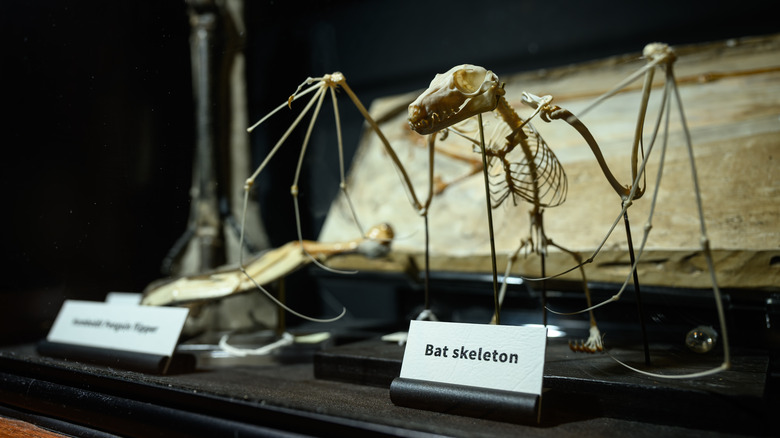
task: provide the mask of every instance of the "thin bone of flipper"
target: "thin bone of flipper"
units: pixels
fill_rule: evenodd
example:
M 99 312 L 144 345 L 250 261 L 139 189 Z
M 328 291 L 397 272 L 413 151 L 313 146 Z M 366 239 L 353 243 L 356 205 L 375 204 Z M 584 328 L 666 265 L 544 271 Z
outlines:
M 651 61 L 630 75 L 614 87 L 597 98 L 584 109 L 578 112 L 580 118 L 603 102 L 616 94 L 638 79 L 640 77 L 648 71 L 654 68 L 664 61 L 664 59 L 660 58 Z
M 309 321 L 323 323 L 333 322 L 343 317 L 346 313 L 346 308 L 343 306 L 341 313 L 336 317 L 324 319 L 315 318 L 304 315 L 292 309 L 280 301 L 264 288 L 252 277 L 248 274 L 243 266 L 239 269 L 251 280 L 255 287 L 267 296 L 272 301 L 277 305 L 286 311 L 298 317 Z
M 302 92 L 299 92 L 303 85 L 307 84 L 310 78 L 300 85 L 296 91 L 287 102 L 283 103 L 267 114 L 257 122 L 248 128 L 247 127 L 247 132 L 251 133 L 251 132 L 268 119 L 281 110 L 286 107 L 289 107 L 292 101 L 296 100 L 305 95 L 313 91 L 317 90 L 322 87 L 318 84 L 313 85 Z
M 587 264 L 592 263 L 600 252 L 634 200 L 639 186 L 640 178 L 644 179 L 644 172 L 660 129 L 660 125 L 670 94 L 669 90 L 672 85 L 667 82 L 664 88 L 658 115 L 650 140 L 648 149 L 632 183 L 631 188 L 624 201 L 620 212 L 616 217 L 604 237 L 591 255 L 581 263 L 555 275 L 537 278 L 531 277 L 522 277 L 529 281 L 541 281 L 556 278 L 569 273 Z M 578 130 L 586 141 L 598 160 L 603 161 L 598 144 L 577 117 L 569 113 L 569 117 L 562 118 Z M 553 313 L 564 315 L 568 315 L 582 313 L 601 306 L 614 300 L 610 299 L 595 306 L 572 313 L 559 313 L 549 309 Z M 634 74 L 629 77 L 630 80 L 624 80 L 615 90 L 622 88 L 639 78 L 642 74 Z M 605 174 L 613 187 L 619 186 L 619 182 L 609 173 Z M 618 295 L 618 297 L 633 274 L 632 270 Z M 615 91 L 603 95 L 608 96 L 614 95 Z M 645 67 L 638 72 L 647 72 Z M 657 59 L 652 65 L 658 65 Z
M 302 92 L 298 92 L 302 86 L 310 81 L 311 78 L 302 84 L 288 102 L 296 99 L 315 90 L 317 91 L 276 144 L 257 169 L 247 180 L 244 191 L 244 202 L 242 220 L 242 226 L 239 247 L 243 246 L 244 238 L 246 213 L 248 202 L 248 196 L 250 188 L 254 181 L 275 154 L 311 108 L 315 101 L 321 101 L 321 97 L 325 90 L 318 84 L 313 85 Z M 258 283 L 253 277 L 249 275 L 245 269 L 243 261 L 243 251 L 239 248 L 239 263 L 241 272 L 248 277 L 257 288 L 277 305 L 286 311 L 303 319 L 315 322 L 331 322 L 340 319 L 346 312 L 346 308 L 343 308 L 341 313 L 337 317 L 326 319 L 313 318 L 302 314 L 290 308 L 277 299 Z M 289 102 L 278 107 L 265 117 L 251 127 L 248 131 L 252 130 L 269 117 L 289 104 Z M 307 255 L 311 258 L 316 261 L 311 255 Z
M 630 366 L 611 356 L 615 360 L 625 367 L 641 374 L 655 378 L 672 379 L 685 379 L 702 377 L 712 375 L 727 370 L 731 367 L 729 342 L 727 328 L 720 290 L 716 278 L 714 264 L 707 236 L 702 203 L 699 189 L 698 176 L 695 163 L 691 138 L 678 89 L 671 65 L 668 64 L 666 74 L 668 83 L 676 100 L 684 134 L 688 153 L 700 222 L 702 248 L 708 267 L 713 288 L 713 293 L 716 304 L 721 331 L 724 359 L 720 366 L 704 371 L 679 375 L 666 375 L 648 372 Z
M 293 196 L 297 235 L 301 250 L 315 265 L 328 272 L 344 274 L 354 274 L 358 271 L 344 271 L 328 267 L 320 262 L 306 250 L 303 241 L 301 225 L 300 211 L 298 199 L 298 191 L 297 184 L 299 180 L 305 154 L 309 144 L 315 123 L 317 121 L 326 92 L 323 85 L 318 92 L 312 97 L 312 101 L 316 99 L 316 105 L 314 109 L 304 137 L 294 177 L 294 181 L 291 191 Z M 332 94 L 332 98 L 335 99 L 335 94 Z M 341 142 L 338 147 L 341 148 Z
M 664 92 L 658 116 L 647 152 L 642 162 L 629 194 L 625 201 L 619 214 L 597 248 L 587 260 L 573 268 L 549 278 L 555 278 L 593 261 L 601 250 L 621 219 L 625 215 L 633 200 L 639 185 L 639 181 L 643 176 L 646 166 L 649 161 L 660 127 L 661 120 L 665 120 L 665 127 L 661 150 L 661 157 L 652 201 L 644 235 L 634 262 L 621 287 L 617 293 L 603 302 L 575 312 L 557 312 L 548 308 L 550 312 L 560 315 L 573 315 L 588 312 L 620 299 L 640 261 L 650 232 L 650 226 L 654 212 L 663 171 L 665 156 L 668 140 L 668 127 L 670 116 L 670 108 L 668 104 L 669 94 L 668 89 L 673 86 L 667 81 Z
M 729 342 L 727 328 L 720 290 L 717 281 L 714 269 L 714 265 L 707 237 L 702 204 L 699 189 L 698 178 L 693 153 L 692 143 L 676 81 L 673 74 L 671 65 L 668 65 L 665 91 L 670 87 L 669 100 L 673 94 L 676 101 L 691 165 L 691 170 L 700 222 L 700 227 L 702 235 L 702 248 L 710 275 L 721 331 L 724 355 L 723 362 L 719 366 L 706 370 L 698 372 L 674 375 L 659 374 L 646 371 L 633 367 L 627 364 L 608 353 L 611 358 L 626 368 L 643 375 L 660 379 L 688 379 L 709 376 L 727 370 L 731 367 Z M 665 120 L 666 124 L 659 168 L 659 173 L 643 238 L 636 261 L 633 265 L 632 269 L 622 287 L 621 292 L 626 286 L 643 252 L 649 234 L 652 217 L 655 208 L 668 138 L 668 125 L 670 117 L 671 103 L 669 102 Z M 612 300 L 614 297 L 592 308 L 596 308 Z M 643 166 L 648 161 L 646 157 Z M 652 143 L 648 155 L 652 147 Z
M 358 228 L 362 236 L 365 235 L 364 229 L 358 217 L 352 201 L 347 190 L 345 179 L 346 179 L 343 149 L 343 138 L 341 126 L 340 115 L 335 88 L 331 87 L 330 91 L 335 120 L 339 158 L 340 180 L 340 189 L 345 199 L 346 200 L 354 222 Z

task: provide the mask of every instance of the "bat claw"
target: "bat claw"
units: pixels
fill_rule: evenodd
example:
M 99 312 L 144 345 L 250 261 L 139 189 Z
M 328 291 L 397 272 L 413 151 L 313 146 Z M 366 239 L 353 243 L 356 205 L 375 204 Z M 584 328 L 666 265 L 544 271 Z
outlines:
M 590 343 L 580 339 L 581 340 L 569 341 L 569 346 L 572 351 L 577 352 L 590 353 L 603 352 L 603 345 L 599 344 L 600 345 L 591 345 Z
M 603 352 L 604 348 L 603 344 L 602 337 L 597 327 L 593 326 L 590 330 L 590 337 L 586 340 L 581 340 L 569 341 L 569 346 L 572 351 L 577 352 L 591 353 Z

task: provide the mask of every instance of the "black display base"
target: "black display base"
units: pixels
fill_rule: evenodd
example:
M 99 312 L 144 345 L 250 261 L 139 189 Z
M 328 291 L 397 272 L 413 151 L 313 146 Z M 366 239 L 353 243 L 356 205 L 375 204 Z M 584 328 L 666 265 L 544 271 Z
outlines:
M 330 436 L 349 437 L 382 436 L 425 437 L 435 436 L 499 438 L 513 436 L 554 437 L 569 436 L 586 437 L 618 436 L 667 437 L 780 436 L 775 416 L 780 410 L 775 386 L 770 386 L 760 412 L 749 413 L 752 398 L 745 396 L 745 403 L 710 392 L 700 395 L 702 402 L 685 406 L 672 392 L 653 387 L 654 381 L 646 381 L 645 386 L 614 384 L 614 393 L 599 375 L 592 378 L 593 388 L 579 387 L 572 389 L 582 395 L 562 392 L 566 382 L 552 380 L 548 373 L 547 381 L 558 385 L 543 392 L 540 425 L 526 425 L 396 406 L 389 397 L 389 387 L 351 384 L 315 378 L 311 363 L 219 367 L 182 374 L 162 376 L 39 356 L 33 344 L 0 347 L 0 408 L 0 414 L 78 436 L 72 429 L 61 429 L 57 421 L 101 431 L 108 434 L 131 437 L 254 436 Z M 662 424 L 674 409 L 688 421 L 681 425 Z M 721 409 L 710 409 L 707 401 L 718 403 L 732 402 L 732 412 L 724 416 Z M 640 421 L 617 418 L 619 413 L 628 418 L 631 411 L 650 420 Z M 589 361 L 598 357 L 577 355 L 571 362 Z M 621 412 L 617 406 L 624 400 L 630 400 Z M 717 383 L 719 376 L 704 385 Z M 600 410 L 611 416 L 593 414 Z M 745 393 L 750 392 L 751 384 L 746 384 Z M 731 385 L 728 376 L 723 385 Z M 764 421 L 757 419 L 763 411 Z
M 397 378 L 392 381 L 390 388 L 390 398 L 394 405 L 445 413 L 522 424 L 536 424 L 539 420 L 541 396 L 511 391 L 496 390 L 412 379 Z
M 711 376 L 695 379 L 658 379 L 641 375 L 622 366 L 607 354 L 573 353 L 563 339 L 550 339 L 547 346 L 543 386 L 544 408 L 541 414 L 541 423 L 558 423 L 579 418 L 608 417 L 691 427 L 714 428 L 745 433 L 757 425 L 766 424 L 767 418 L 765 396 L 769 358 L 765 355 L 740 355 L 732 358 L 732 369 Z M 389 388 L 395 378 L 399 377 L 405 347 L 376 339 L 327 349 L 315 354 L 314 369 L 316 378 Z M 641 346 L 631 347 L 609 346 L 611 355 L 636 368 L 669 375 L 690 373 L 718 366 L 721 361 L 718 350 L 704 356 L 660 345 L 651 345 L 651 366 L 644 366 L 644 356 Z
M 173 357 L 124 351 L 90 347 L 61 343 L 50 342 L 44 340 L 37 343 L 37 350 L 40 355 L 44 356 L 94 364 L 153 374 L 174 374 L 194 371 L 196 362 L 194 356 L 187 354 L 174 354 Z

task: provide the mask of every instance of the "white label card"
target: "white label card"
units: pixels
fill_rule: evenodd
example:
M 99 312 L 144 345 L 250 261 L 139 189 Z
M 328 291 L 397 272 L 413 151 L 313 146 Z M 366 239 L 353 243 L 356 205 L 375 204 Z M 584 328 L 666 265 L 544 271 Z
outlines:
M 454 323 L 412 320 L 410 326 L 400 377 L 405 378 L 471 386 L 541 395 L 546 345 L 546 327 L 529 327 L 498 325 Z
M 139 293 L 119 292 L 110 292 L 106 295 L 105 302 L 113 305 L 119 304 L 128 305 L 140 305 L 143 295 Z
M 48 335 L 47 340 L 53 342 L 167 356 L 171 356 L 176 345 L 189 311 L 187 308 L 120 305 L 88 301 L 66 300 L 57 317 Z

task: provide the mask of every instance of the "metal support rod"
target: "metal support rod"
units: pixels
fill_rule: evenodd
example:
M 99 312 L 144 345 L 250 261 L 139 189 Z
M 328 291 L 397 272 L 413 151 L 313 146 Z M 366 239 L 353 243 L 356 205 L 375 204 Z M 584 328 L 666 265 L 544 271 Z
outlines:
M 644 312 L 641 297 L 640 286 L 637 272 L 635 268 L 633 271 L 633 279 L 636 298 L 638 317 L 640 324 L 643 342 L 645 361 L 645 365 L 650 365 L 650 355 L 645 322 Z M 624 214 L 624 220 L 627 237 L 628 246 L 630 261 L 630 266 L 635 266 L 635 256 L 629 222 L 627 211 Z
M 541 285 L 542 289 L 541 294 L 543 317 L 543 325 L 547 326 L 548 322 L 547 303 L 547 280 L 542 280 Z M 544 278 L 546 277 L 546 249 L 540 253 L 541 265 L 541 277 Z M 542 238 L 546 239 L 546 236 Z
M 478 113 L 478 118 L 480 138 L 481 153 L 482 157 L 485 192 L 489 234 L 491 254 L 492 274 L 495 320 L 495 325 L 500 325 L 500 310 L 498 293 L 497 268 L 495 244 L 492 213 L 492 208 L 488 175 L 488 169 L 486 156 L 483 126 L 482 115 Z
M 425 251 L 424 258 L 425 256 L 424 265 L 424 310 L 429 312 L 430 308 L 430 261 L 429 238 L 429 227 L 428 214 L 424 215 L 425 235 Z

